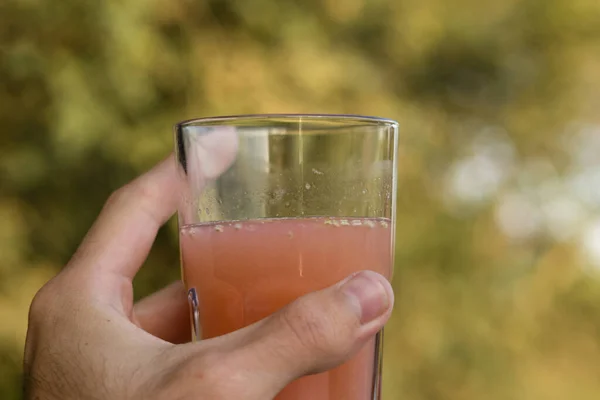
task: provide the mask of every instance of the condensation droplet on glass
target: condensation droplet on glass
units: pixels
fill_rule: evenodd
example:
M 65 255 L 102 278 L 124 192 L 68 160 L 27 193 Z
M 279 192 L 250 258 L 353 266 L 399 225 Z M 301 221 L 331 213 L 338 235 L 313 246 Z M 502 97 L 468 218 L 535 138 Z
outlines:
M 310 183 L 306 183 L 305 186 L 306 189 L 309 190 L 311 189 L 311 187 Z
M 286 202 L 285 205 L 286 208 L 289 208 L 290 206 L 290 202 Z
M 367 189 L 363 189 L 362 192 L 363 194 L 367 194 L 368 193 Z
M 318 170 L 314 168 L 312 168 L 312 172 L 317 175 L 321 175 L 325 174 L 323 172 Z

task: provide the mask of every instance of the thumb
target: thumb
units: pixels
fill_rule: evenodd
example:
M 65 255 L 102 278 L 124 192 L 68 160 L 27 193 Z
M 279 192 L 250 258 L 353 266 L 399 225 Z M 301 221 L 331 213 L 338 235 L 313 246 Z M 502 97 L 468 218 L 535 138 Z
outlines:
M 230 376 L 236 376 L 235 381 L 228 380 L 229 389 L 239 388 L 246 395 L 245 399 L 259 399 L 272 398 L 290 382 L 305 375 L 325 371 L 343 363 L 351 358 L 382 328 L 390 316 L 394 298 L 391 286 L 383 276 L 371 271 L 362 271 L 331 287 L 300 298 L 277 313 L 254 325 L 217 339 L 216 345 L 226 366 L 231 367 Z

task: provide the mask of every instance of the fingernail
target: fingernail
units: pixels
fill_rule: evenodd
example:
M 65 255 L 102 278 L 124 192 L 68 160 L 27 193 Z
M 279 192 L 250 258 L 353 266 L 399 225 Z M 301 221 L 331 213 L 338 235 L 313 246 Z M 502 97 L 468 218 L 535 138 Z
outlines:
M 341 289 L 343 293 L 349 296 L 354 304 L 358 305 L 361 324 L 365 324 L 375 319 L 385 313 L 390 305 L 390 299 L 387 291 L 381 281 L 384 278 L 374 272 L 364 271 L 355 275 L 342 285 Z

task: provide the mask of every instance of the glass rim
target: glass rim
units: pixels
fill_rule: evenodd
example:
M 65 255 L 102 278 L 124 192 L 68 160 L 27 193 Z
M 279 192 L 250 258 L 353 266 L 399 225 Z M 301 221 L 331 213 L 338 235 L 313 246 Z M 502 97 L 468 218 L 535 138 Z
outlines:
M 184 128 L 190 126 L 199 126 L 223 122 L 228 122 L 246 120 L 260 120 L 264 121 L 273 120 L 283 120 L 294 121 L 305 117 L 308 121 L 319 122 L 317 121 L 330 122 L 339 121 L 343 123 L 350 123 L 352 122 L 367 125 L 399 127 L 399 123 L 397 121 L 387 118 L 354 114 L 335 114 L 303 113 L 294 114 L 292 113 L 267 113 L 265 114 L 246 114 L 204 117 L 189 119 L 181 121 L 175 124 L 175 128 Z

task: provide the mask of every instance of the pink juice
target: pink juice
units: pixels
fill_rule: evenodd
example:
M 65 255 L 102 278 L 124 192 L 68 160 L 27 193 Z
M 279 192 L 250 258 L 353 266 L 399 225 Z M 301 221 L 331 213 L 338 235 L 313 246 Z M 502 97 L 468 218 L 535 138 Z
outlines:
M 183 270 L 183 277 L 188 289 L 195 288 L 198 296 L 198 311 L 202 340 L 223 335 L 263 319 L 304 294 L 325 288 L 336 283 L 356 271 L 370 269 L 390 278 L 392 269 L 391 225 L 389 219 L 327 218 L 312 218 L 268 219 L 183 226 L 180 233 Z M 275 400 L 366 400 L 372 397 L 376 357 L 375 340 L 372 340 L 351 360 L 333 370 L 301 378 L 289 385 L 277 396 Z

